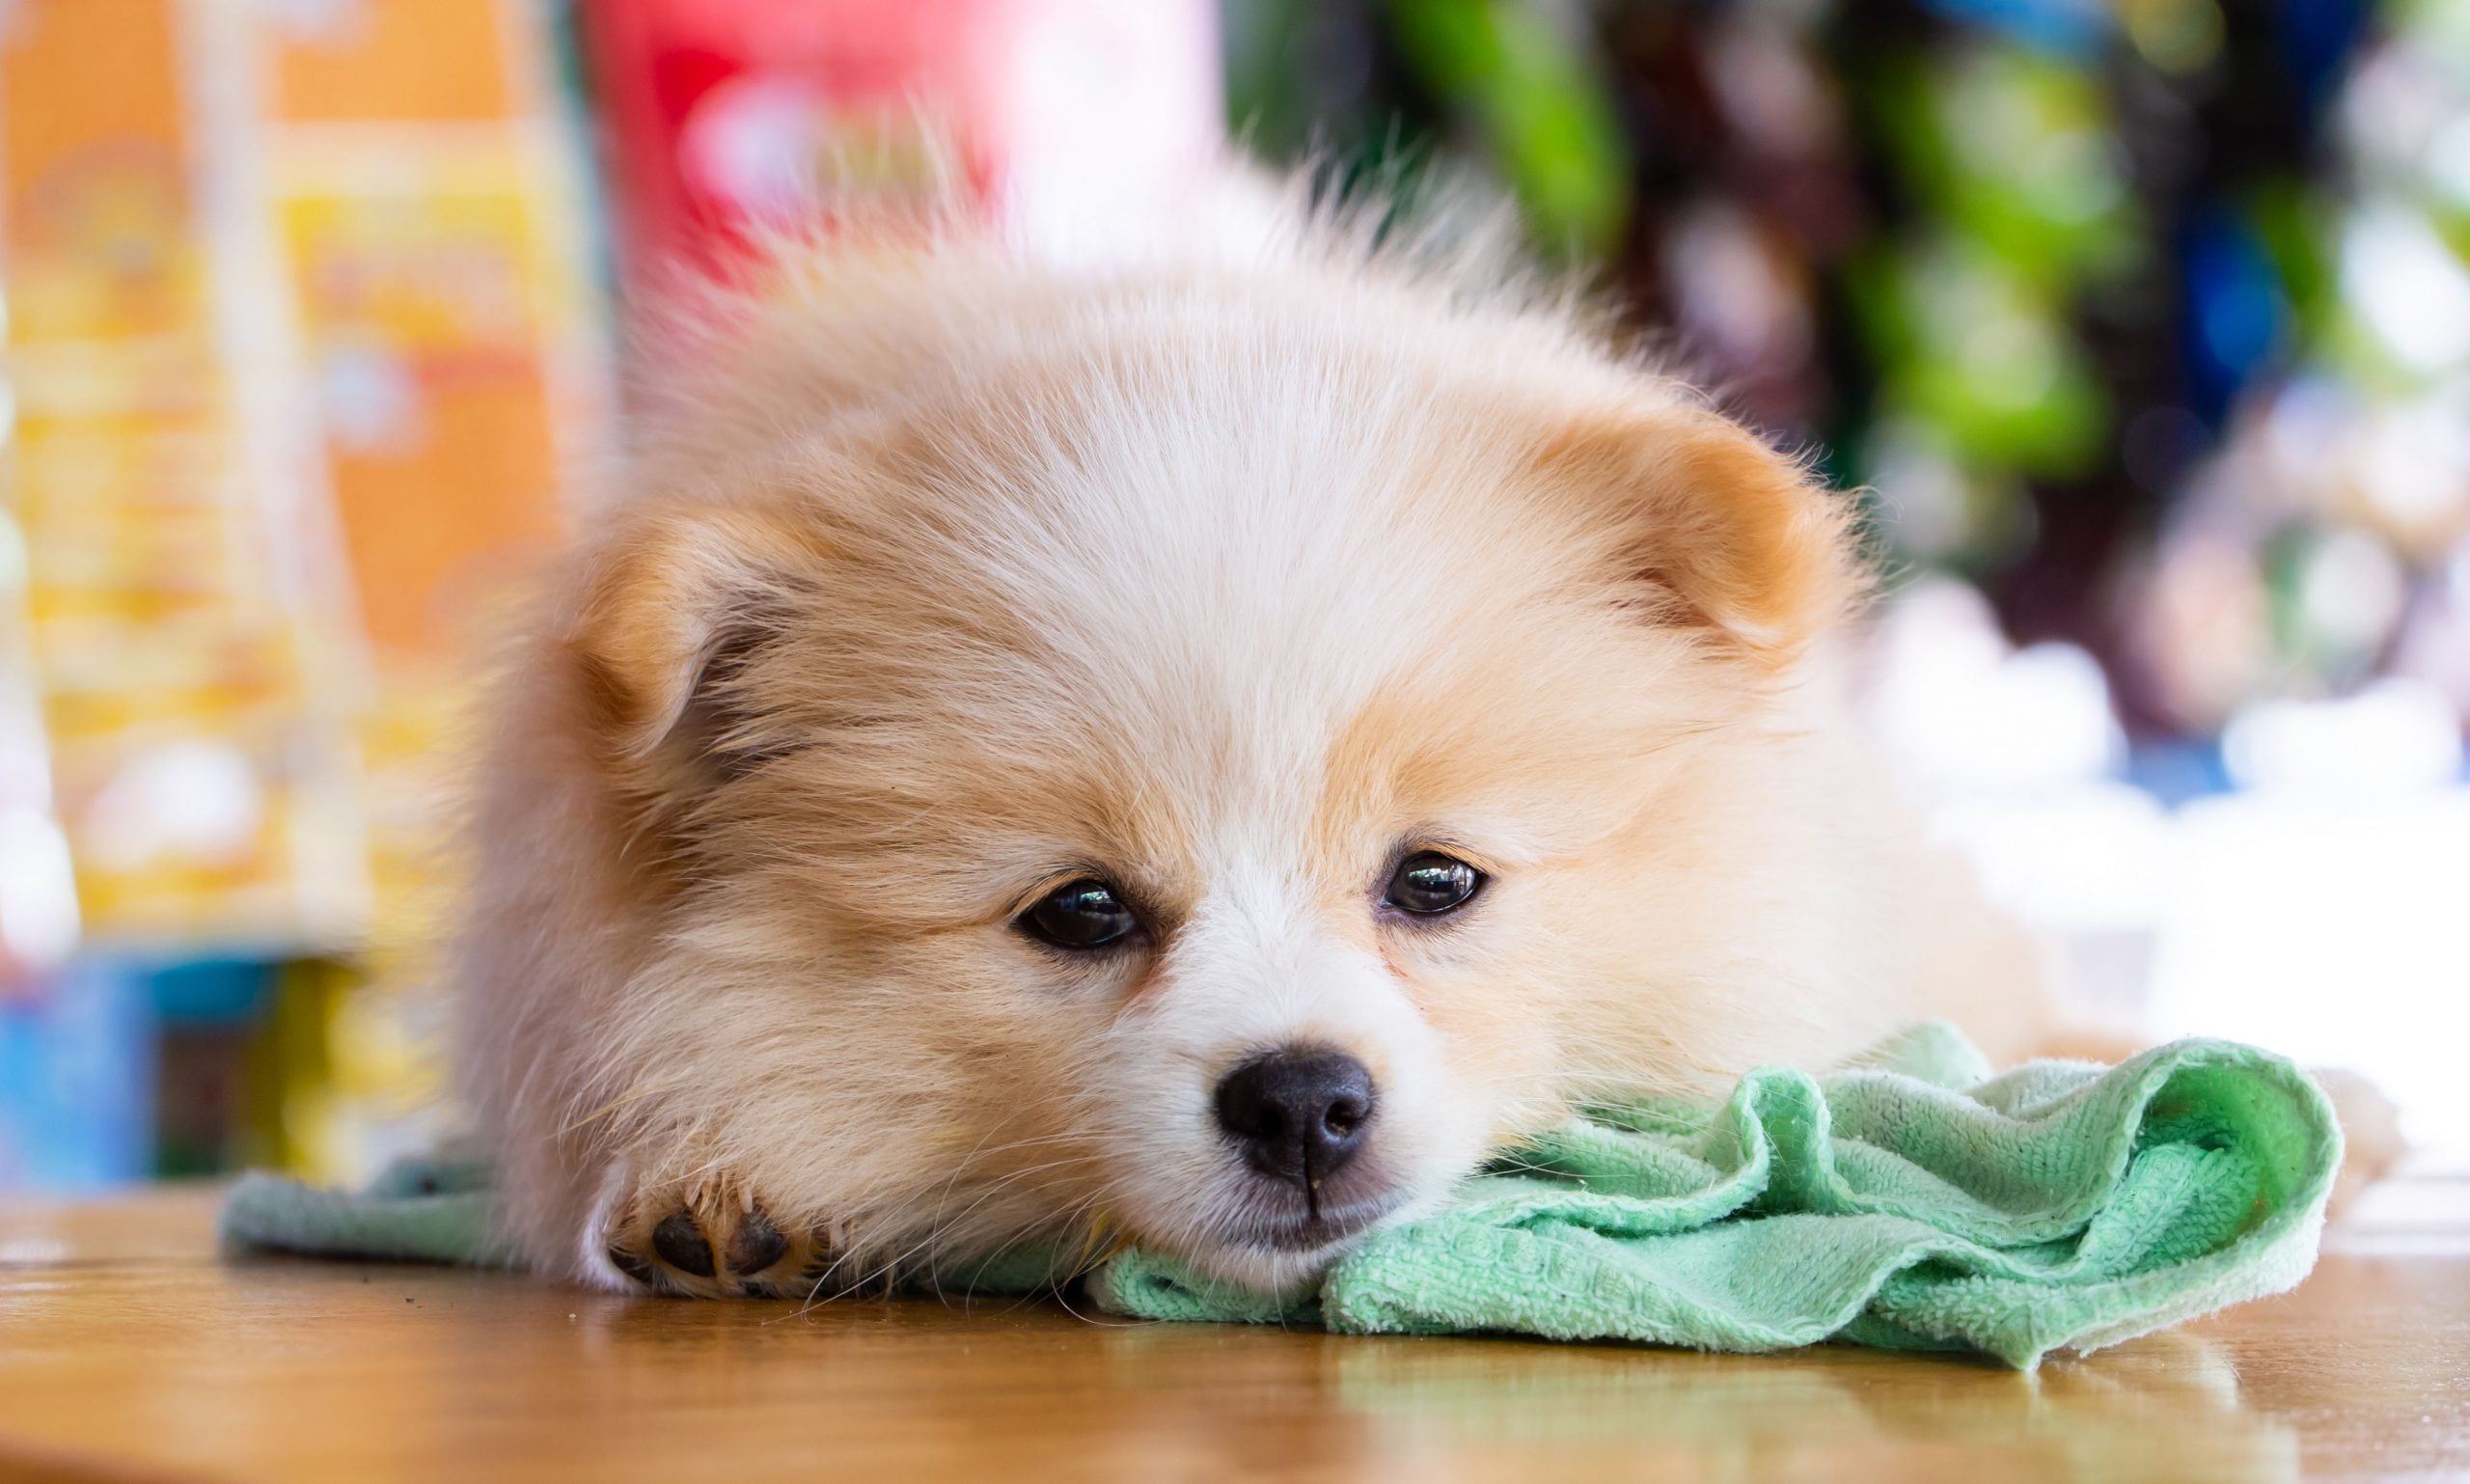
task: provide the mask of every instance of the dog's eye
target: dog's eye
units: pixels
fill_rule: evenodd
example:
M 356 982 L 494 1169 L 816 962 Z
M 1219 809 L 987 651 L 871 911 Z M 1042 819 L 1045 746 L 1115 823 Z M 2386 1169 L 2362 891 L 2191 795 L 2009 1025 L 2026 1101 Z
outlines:
M 1415 916 L 1439 916 L 1460 909 L 1475 896 L 1487 878 L 1468 864 L 1436 851 L 1423 851 L 1409 856 L 1397 866 L 1387 885 L 1384 900 L 1389 905 Z
M 1139 929 L 1139 921 L 1109 884 L 1093 878 L 1082 878 L 1061 885 L 1044 894 L 1016 920 L 1016 926 L 1023 932 L 1056 946 L 1071 949 L 1092 949 L 1114 943 Z

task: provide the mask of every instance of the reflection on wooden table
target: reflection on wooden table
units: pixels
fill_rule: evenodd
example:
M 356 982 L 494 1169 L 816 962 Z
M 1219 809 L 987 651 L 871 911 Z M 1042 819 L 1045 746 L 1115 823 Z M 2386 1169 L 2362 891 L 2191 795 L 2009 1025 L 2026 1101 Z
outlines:
M 1048 1305 L 700 1304 L 581 1294 L 505 1275 L 265 1259 L 220 1265 L 210 1250 L 211 1192 L 156 1193 L 107 1204 L 0 1213 L 0 1478 L 490 1479 L 692 1479 L 794 1473 L 865 1478 L 1921 1480 L 1987 1481 L 2439 1476 L 2470 1471 L 2470 1182 L 2401 1192 L 2410 1228 L 2348 1233 L 2299 1292 L 2025 1377 L 1979 1361 L 1830 1348 L 1769 1358 L 1507 1340 L 1337 1337 L 1229 1327 L 1091 1323 Z

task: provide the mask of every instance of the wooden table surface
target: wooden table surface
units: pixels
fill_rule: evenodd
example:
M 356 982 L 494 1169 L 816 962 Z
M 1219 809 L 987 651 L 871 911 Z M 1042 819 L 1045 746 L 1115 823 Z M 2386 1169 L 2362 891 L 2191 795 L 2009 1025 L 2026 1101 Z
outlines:
M 2470 1477 L 2470 1179 L 2387 1191 L 2413 1220 L 2349 1231 L 2298 1292 L 2025 1377 L 1975 1361 L 1827 1348 L 1770 1358 L 1495 1339 L 1346 1338 L 1235 1327 L 1089 1323 L 1048 1305 L 947 1306 L 932 1301 L 851 1301 L 802 1313 L 794 1304 L 685 1302 L 580 1294 L 520 1278 L 409 1266 L 215 1258 L 209 1190 L 154 1192 L 109 1203 L 0 1208 L 0 1479 L 488 1480 L 1022 1479 L 1519 1479 L 2020 1481 Z

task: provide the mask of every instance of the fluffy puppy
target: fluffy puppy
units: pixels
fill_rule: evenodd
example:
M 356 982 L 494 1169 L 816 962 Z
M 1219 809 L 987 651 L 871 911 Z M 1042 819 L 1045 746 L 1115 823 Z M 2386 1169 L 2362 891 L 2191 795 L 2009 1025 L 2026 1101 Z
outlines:
M 1615 353 L 1583 314 L 1472 273 L 1358 249 L 1350 233 L 1303 228 L 1283 249 L 1089 273 L 1059 270 L 964 233 L 895 249 L 796 248 L 707 316 L 715 332 L 661 369 L 672 404 L 645 419 L 619 508 L 584 545 L 503 695 L 481 797 L 477 889 L 459 972 L 462 1086 L 501 1167 L 515 1234 L 537 1266 L 592 1283 L 687 1293 L 833 1293 L 883 1278 L 934 1279 L 1022 1238 L 1083 1253 L 1124 1239 L 1174 1251 L 1226 1282 L 1277 1287 L 1311 1273 L 1370 1226 L 1428 1208 L 1485 1157 L 1605 1086 L 1719 1085 L 1756 1062 L 1826 1063 L 1915 1015 L 1952 1014 L 1996 1054 L 2020 1050 L 2040 1028 L 2028 955 L 1919 838 L 1852 737 L 1830 638 L 1864 592 L 1846 503 L 1678 384 Z

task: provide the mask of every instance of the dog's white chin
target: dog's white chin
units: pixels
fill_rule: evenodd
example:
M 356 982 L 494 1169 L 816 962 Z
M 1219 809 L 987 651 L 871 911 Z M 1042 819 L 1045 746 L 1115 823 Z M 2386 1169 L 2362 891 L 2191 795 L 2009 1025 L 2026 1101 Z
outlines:
M 1436 1208 L 1439 1195 L 1385 1198 L 1382 1211 L 1358 1227 L 1324 1243 L 1306 1247 L 1288 1246 L 1265 1240 L 1193 1242 L 1166 1245 L 1201 1278 L 1256 1294 L 1297 1298 L 1307 1292 L 1333 1264 L 1382 1231 Z
M 1300 1250 L 1243 1244 L 1213 1245 L 1184 1253 L 1184 1260 L 1202 1278 L 1251 1293 L 1268 1296 L 1302 1298 L 1336 1261 L 1378 1230 L 1382 1223 L 1362 1230 L 1317 1248 Z

